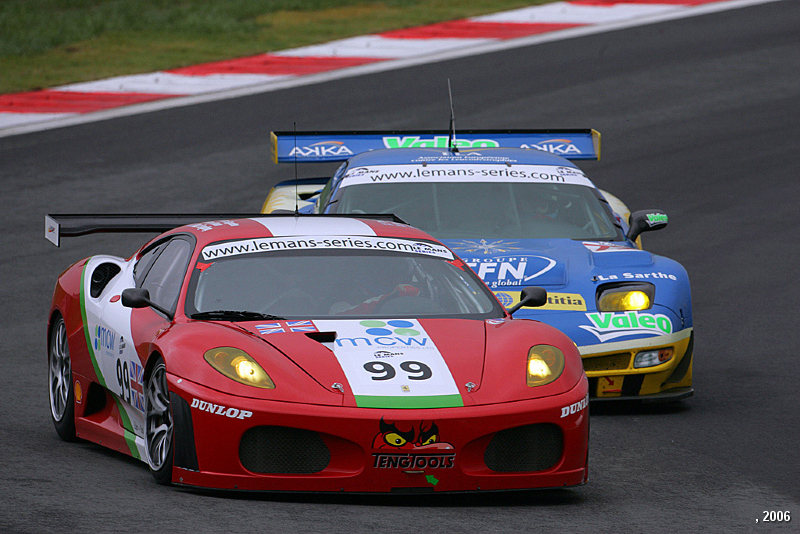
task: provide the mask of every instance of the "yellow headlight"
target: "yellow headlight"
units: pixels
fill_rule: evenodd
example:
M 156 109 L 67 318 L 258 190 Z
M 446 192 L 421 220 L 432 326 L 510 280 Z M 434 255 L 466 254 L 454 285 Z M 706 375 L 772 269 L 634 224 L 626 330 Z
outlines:
M 275 385 L 269 376 L 257 362 L 245 352 L 239 349 L 231 347 L 219 347 L 207 351 L 204 355 L 204 359 L 215 369 L 224 375 L 231 379 L 244 384 L 265 389 L 274 389 Z
M 641 290 L 621 290 L 619 291 L 606 291 L 600 297 L 598 301 L 598 307 L 600 311 L 619 311 L 642 310 L 651 308 L 651 299 L 649 295 Z
M 565 359 L 562 351 L 554 346 L 546 345 L 536 345 L 529 350 L 527 366 L 527 386 L 532 387 L 548 384 L 552 382 L 560 376 L 564 369 L 565 363 Z

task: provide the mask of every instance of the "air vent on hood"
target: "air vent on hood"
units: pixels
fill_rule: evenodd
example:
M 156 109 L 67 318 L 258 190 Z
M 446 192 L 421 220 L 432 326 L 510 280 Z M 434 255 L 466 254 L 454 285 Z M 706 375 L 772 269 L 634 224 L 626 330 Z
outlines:
M 336 340 L 337 334 L 335 331 L 330 331 L 326 332 L 306 332 L 305 335 L 313 340 L 323 344 L 328 343 L 332 343 Z

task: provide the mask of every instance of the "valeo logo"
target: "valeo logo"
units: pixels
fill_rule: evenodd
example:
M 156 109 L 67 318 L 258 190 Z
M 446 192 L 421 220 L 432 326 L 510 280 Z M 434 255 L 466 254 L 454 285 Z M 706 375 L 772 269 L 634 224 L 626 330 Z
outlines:
M 647 216 L 647 221 L 649 225 L 653 225 L 663 223 L 668 223 L 668 216 L 663 213 L 649 213 L 645 216 Z
M 633 311 L 621 313 L 602 312 L 594 313 L 587 313 L 586 316 L 592 325 L 580 325 L 581 328 L 592 333 L 602 342 L 622 337 L 637 335 L 663 335 L 672 333 L 673 329 L 671 320 L 663 314 L 642 313 Z
M 395 148 L 441 148 L 445 149 L 449 147 L 450 138 L 447 136 L 435 136 L 431 138 L 423 138 L 419 136 L 389 137 L 383 137 L 383 142 L 385 147 L 390 149 Z M 498 147 L 501 145 L 496 141 L 491 139 L 476 139 L 472 140 L 464 139 L 454 139 L 454 145 L 459 148 L 475 148 Z
M 367 329 L 365 331 L 368 335 L 375 336 L 389 336 L 394 335 L 411 337 L 420 335 L 422 333 L 413 328 L 415 326 L 413 322 L 402 320 L 391 320 L 387 321 L 373 320 L 362 320 L 359 324 Z

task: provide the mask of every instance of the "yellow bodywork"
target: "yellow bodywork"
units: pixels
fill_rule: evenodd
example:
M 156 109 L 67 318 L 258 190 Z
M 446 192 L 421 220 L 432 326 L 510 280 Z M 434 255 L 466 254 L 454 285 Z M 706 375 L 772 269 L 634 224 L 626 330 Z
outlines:
M 300 184 L 296 186 L 292 185 L 272 188 L 266 198 L 260 213 L 272 213 L 277 210 L 285 210 L 292 211 L 314 203 L 313 201 L 303 200 L 303 197 L 309 198 L 322 189 L 322 186 L 315 184 L 306 185 Z
M 597 398 L 611 398 L 623 396 L 623 383 L 626 377 L 633 375 L 643 375 L 643 380 L 635 395 L 642 397 L 667 393 L 671 391 L 692 388 L 692 364 L 690 359 L 684 365 L 689 365 L 684 373 L 673 376 L 684 358 L 692 358 L 691 343 L 693 328 L 688 328 L 675 333 L 663 336 L 654 337 L 651 344 L 643 344 L 641 339 L 630 342 L 609 343 L 598 345 L 579 347 L 587 377 L 597 379 L 595 394 Z M 672 348 L 674 352 L 670 360 L 662 364 L 644 368 L 633 368 L 634 356 L 640 352 L 665 348 Z

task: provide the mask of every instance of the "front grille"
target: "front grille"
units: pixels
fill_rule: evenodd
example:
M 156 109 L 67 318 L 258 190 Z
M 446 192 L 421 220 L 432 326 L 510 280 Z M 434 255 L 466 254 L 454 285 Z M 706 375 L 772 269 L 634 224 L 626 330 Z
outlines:
M 307 474 L 320 472 L 326 468 L 330 462 L 330 451 L 318 433 L 308 430 L 277 426 L 260 426 L 247 430 L 241 440 L 239 450 L 240 461 L 247 470 L 257 473 L 284 474 Z
M 563 447 L 563 435 L 561 429 L 557 425 L 549 423 L 522 426 L 504 430 L 495 434 L 485 451 L 484 460 L 489 469 L 499 472 L 528 472 L 545 470 L 554 466 L 561 459 Z
M 582 359 L 585 372 L 598 371 L 621 370 L 629 369 L 631 358 L 631 353 L 620 353 L 603 356 L 587 358 Z

